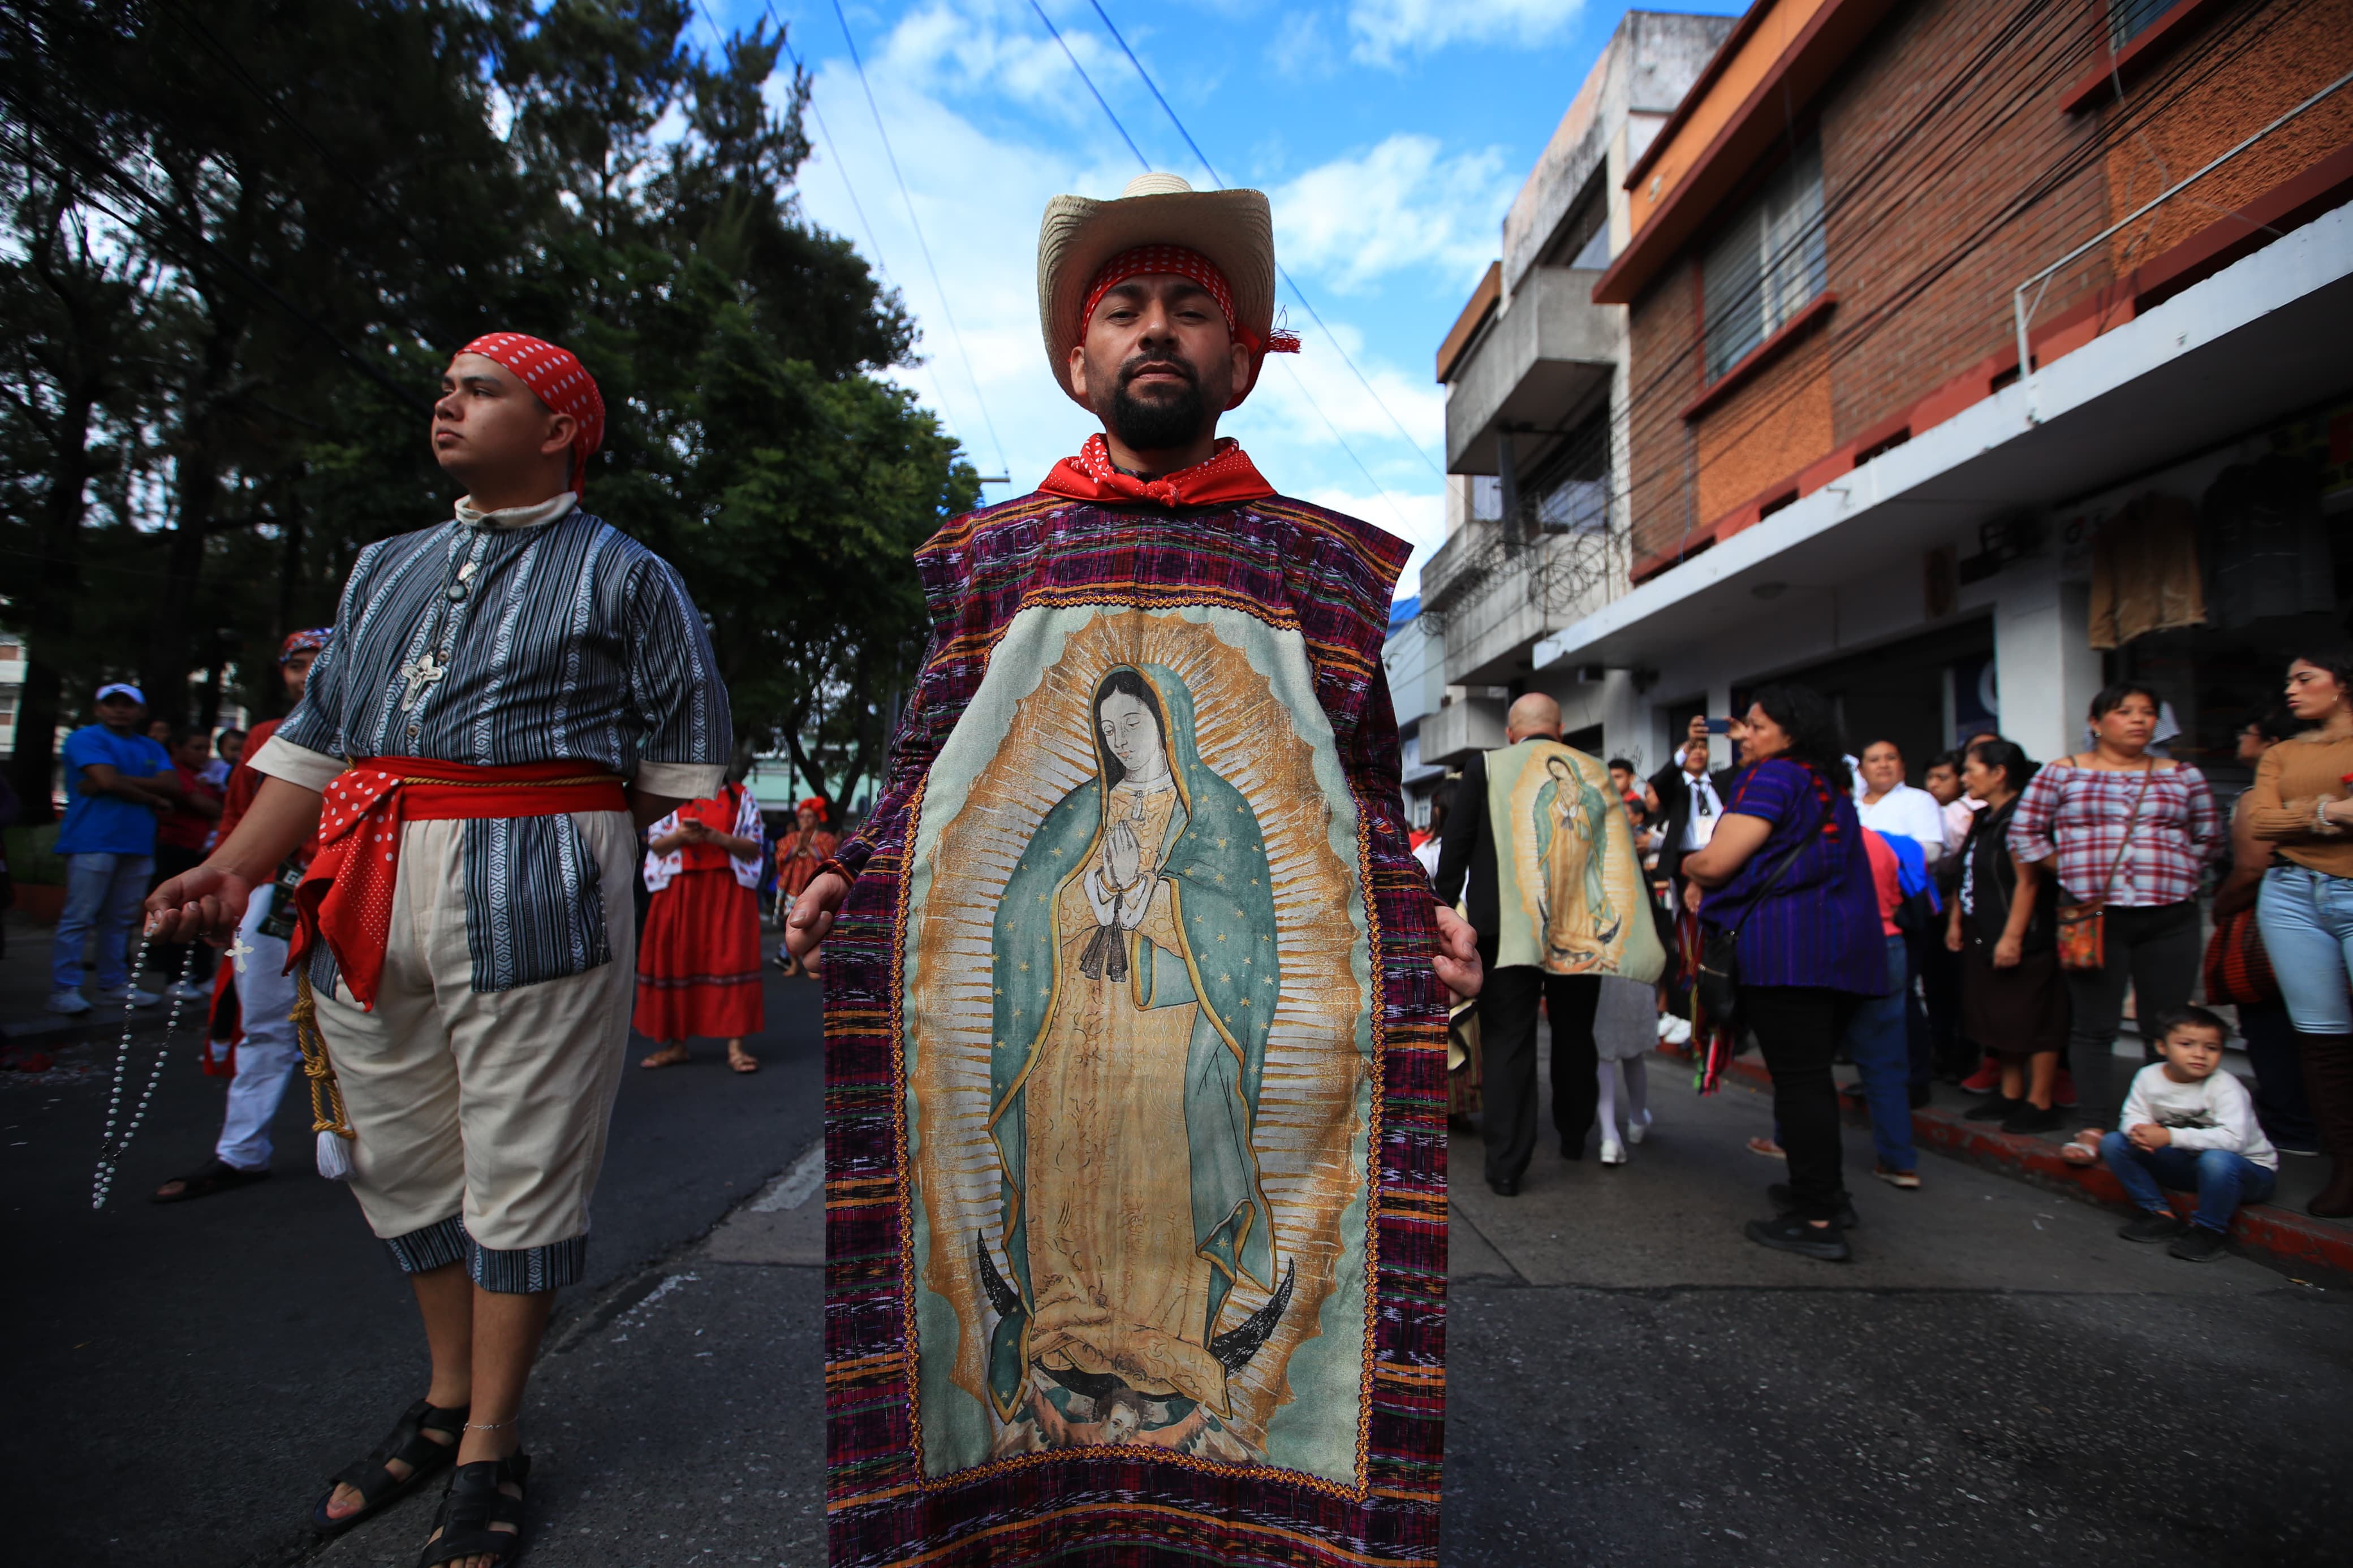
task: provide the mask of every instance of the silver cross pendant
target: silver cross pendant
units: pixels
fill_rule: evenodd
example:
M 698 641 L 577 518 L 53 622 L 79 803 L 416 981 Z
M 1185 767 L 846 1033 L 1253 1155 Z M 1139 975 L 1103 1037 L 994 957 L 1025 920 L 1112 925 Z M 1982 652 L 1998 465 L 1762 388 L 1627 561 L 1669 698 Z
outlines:
M 448 673 L 447 667 L 439 665 L 433 651 L 428 649 L 399 667 L 397 672 L 406 682 L 400 705 L 402 711 L 406 712 L 416 708 L 429 687 L 442 679 Z

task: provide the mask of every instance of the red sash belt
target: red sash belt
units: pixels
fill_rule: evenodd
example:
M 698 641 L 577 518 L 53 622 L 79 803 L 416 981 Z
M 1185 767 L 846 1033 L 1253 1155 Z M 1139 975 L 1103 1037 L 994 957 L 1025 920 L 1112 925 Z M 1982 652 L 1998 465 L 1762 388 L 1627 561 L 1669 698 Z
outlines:
M 301 961 L 314 941 L 325 941 L 343 983 L 363 1009 L 372 1008 L 385 963 L 404 824 L 412 821 L 538 817 L 575 812 L 627 811 L 628 799 L 622 780 L 575 760 L 500 766 L 474 766 L 434 759 L 387 757 L 355 764 L 327 785 L 318 837 L 318 851 L 295 895 L 298 922 L 290 941 L 290 968 Z

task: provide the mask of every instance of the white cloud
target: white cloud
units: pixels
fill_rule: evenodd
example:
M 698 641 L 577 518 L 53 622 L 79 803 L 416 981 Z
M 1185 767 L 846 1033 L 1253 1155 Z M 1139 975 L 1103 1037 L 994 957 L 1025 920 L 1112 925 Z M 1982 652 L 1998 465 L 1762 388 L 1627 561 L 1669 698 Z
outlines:
M 1581 0 L 1352 0 L 1348 16 L 1349 28 L 1356 40 L 1351 54 L 1359 60 L 1378 65 L 1393 65 L 1399 55 L 1432 52 L 1457 42 L 1497 42 L 1538 43 L 1564 33 L 1582 11 Z
M 1360 290 L 1385 274 L 1409 267 L 1434 265 L 1472 279 L 1497 252 L 1499 222 L 1514 194 L 1500 148 L 1447 156 L 1435 137 L 1400 132 L 1356 156 L 1334 160 L 1307 172 L 1271 193 L 1280 256 L 1294 272 L 1310 268 L 1344 292 Z

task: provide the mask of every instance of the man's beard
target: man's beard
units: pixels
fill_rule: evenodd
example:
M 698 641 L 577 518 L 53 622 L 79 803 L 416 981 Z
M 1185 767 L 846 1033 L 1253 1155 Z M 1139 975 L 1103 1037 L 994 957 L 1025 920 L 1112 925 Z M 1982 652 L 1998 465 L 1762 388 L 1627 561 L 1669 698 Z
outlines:
M 1162 451 L 1188 445 L 1198 435 L 1204 421 L 1204 405 L 1196 372 L 1184 361 L 1166 355 L 1135 361 L 1122 372 L 1107 421 L 1124 447 L 1134 451 Z M 1129 384 L 1135 374 L 1145 367 L 1177 366 L 1186 376 L 1186 385 L 1176 394 L 1148 402 L 1130 395 Z

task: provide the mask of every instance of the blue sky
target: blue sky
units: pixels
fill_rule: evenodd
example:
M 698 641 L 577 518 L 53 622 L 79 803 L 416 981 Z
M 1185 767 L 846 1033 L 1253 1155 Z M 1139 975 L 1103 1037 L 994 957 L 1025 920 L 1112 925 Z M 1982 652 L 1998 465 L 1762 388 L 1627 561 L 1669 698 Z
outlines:
M 1219 174 L 1271 196 L 1280 257 L 1331 331 L 1321 330 L 1286 289 L 1280 297 L 1305 350 L 1271 365 L 1250 402 L 1223 421 L 1282 491 L 1352 512 L 1417 543 L 1400 593 L 1413 593 L 1419 562 L 1442 536 L 1442 391 L 1432 381 L 1434 352 L 1498 247 L 1502 215 L 1624 10 L 1561 0 L 1336 0 L 1324 5 L 1102 2 Z M 984 475 L 1011 474 L 987 499 L 1024 493 L 1093 428 L 1050 378 L 1036 322 L 1036 226 L 1046 198 L 1061 192 L 1111 197 L 1141 168 L 1028 0 L 941 0 L 842 5 L 940 280 L 935 288 L 829 0 L 778 0 L 793 47 L 815 74 L 814 155 L 801 175 L 801 199 L 815 223 L 849 237 L 899 289 L 922 331 L 924 363 L 901 374 L 956 433 Z M 1086 0 L 1039 0 L 1063 39 L 1152 164 L 1208 186 L 1208 178 Z M 763 13 L 760 0 L 703 0 L 722 26 L 746 26 Z M 1662 8 L 1738 11 L 1719 0 Z

